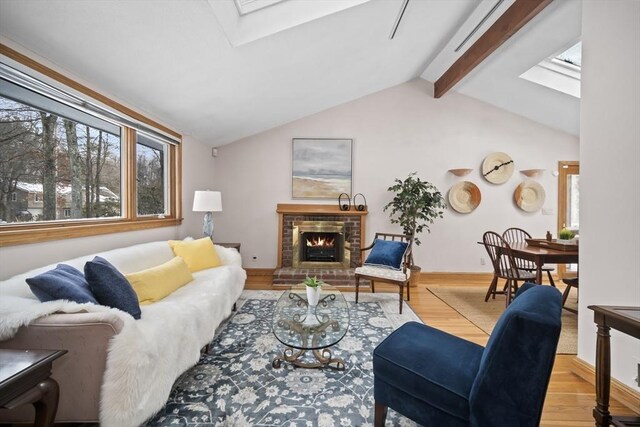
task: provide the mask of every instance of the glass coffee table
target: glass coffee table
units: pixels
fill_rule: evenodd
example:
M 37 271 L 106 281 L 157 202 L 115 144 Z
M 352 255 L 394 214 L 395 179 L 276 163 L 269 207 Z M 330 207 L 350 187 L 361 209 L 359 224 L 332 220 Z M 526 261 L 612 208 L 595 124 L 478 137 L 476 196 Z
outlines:
M 304 368 L 315 368 L 330 367 L 340 370 L 345 370 L 345 363 L 343 359 L 334 357 L 329 348 L 338 343 L 347 333 L 350 318 L 348 304 L 340 291 L 334 287 L 326 284 L 322 286 L 319 302 L 315 307 L 307 303 L 306 288 L 305 284 L 299 284 L 284 292 L 278 301 L 274 310 L 272 324 L 272 329 L 275 336 L 285 347 L 283 353 L 275 357 L 272 362 L 273 368 L 280 368 L 283 361 Z M 302 357 L 310 350 L 316 360 L 306 360 Z

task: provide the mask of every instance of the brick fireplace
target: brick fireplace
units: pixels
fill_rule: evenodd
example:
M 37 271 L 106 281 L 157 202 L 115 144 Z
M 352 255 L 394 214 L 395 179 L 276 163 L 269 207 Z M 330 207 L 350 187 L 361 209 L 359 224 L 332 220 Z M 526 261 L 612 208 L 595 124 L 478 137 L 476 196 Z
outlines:
M 289 285 L 302 282 L 306 277 L 315 276 L 331 284 L 339 286 L 354 286 L 354 268 L 361 264 L 360 249 L 363 245 L 362 238 L 365 234 L 365 219 L 368 211 L 340 211 L 337 205 L 298 204 L 278 204 L 277 211 L 279 217 L 278 264 L 273 277 L 273 285 Z

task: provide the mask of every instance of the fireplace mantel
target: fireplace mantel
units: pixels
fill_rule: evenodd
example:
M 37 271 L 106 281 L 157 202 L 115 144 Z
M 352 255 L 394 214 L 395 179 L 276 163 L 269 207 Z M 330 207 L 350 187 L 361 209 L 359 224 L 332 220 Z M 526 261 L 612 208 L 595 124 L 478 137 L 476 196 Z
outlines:
M 351 205 L 351 210 L 345 211 L 340 210 L 337 204 L 328 205 L 324 204 L 278 204 L 276 212 L 281 216 L 284 214 L 305 215 L 303 214 L 316 215 L 333 215 L 350 216 L 355 215 L 364 216 L 368 214 L 368 211 L 366 207 L 363 211 L 358 211 Z
M 352 205 L 351 210 L 345 211 L 340 210 L 337 204 L 278 204 L 276 211 L 279 217 L 278 246 L 278 258 L 277 269 L 283 268 L 283 241 L 286 235 L 287 243 L 288 247 L 291 243 L 287 241 L 291 239 L 291 223 L 295 220 L 303 220 L 309 217 L 327 218 L 327 220 L 342 221 L 346 221 L 352 228 L 355 227 L 355 237 L 357 241 L 357 245 L 352 247 L 352 249 L 365 247 L 365 217 L 368 213 L 368 210 L 358 211 Z M 360 258 L 360 254 L 358 250 L 356 254 L 352 254 L 352 259 L 359 264 Z M 288 258 L 284 267 L 290 267 Z

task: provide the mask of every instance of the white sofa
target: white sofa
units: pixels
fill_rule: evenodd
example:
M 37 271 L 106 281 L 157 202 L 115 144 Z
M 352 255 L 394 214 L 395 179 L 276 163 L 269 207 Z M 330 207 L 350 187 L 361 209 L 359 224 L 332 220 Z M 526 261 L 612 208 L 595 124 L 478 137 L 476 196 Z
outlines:
M 33 349 L 65 349 L 70 352 L 54 363 L 53 376 L 60 384 L 60 400 L 56 422 L 100 422 L 103 427 L 123 427 L 139 425 L 163 406 L 177 377 L 199 360 L 201 348 L 211 341 L 216 329 L 231 312 L 244 287 L 246 276 L 237 250 L 216 245 L 215 249 L 224 265 L 193 273 L 194 280 L 155 304 L 141 306 L 142 316 L 139 321 L 119 310 L 92 304 L 78 304 L 67 301 L 38 302 L 24 280 L 53 268 L 55 264 L 36 269 L 0 282 L 0 348 Z M 174 255 L 166 241 L 158 241 L 89 255 L 62 262 L 83 270 L 84 263 L 99 254 L 125 274 L 156 266 L 172 259 Z M 0 410 L 0 422 L 33 421 L 33 408 L 27 405 L 12 411 Z

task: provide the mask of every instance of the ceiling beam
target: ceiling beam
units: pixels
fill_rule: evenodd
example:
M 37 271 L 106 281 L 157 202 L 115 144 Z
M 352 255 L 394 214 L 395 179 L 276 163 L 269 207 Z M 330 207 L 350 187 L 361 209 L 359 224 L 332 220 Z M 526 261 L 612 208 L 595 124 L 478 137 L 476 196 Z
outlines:
M 462 54 L 458 59 L 434 84 L 434 97 L 439 98 L 452 88 L 478 65 L 554 0 L 515 0 L 515 1 L 467 51 Z

